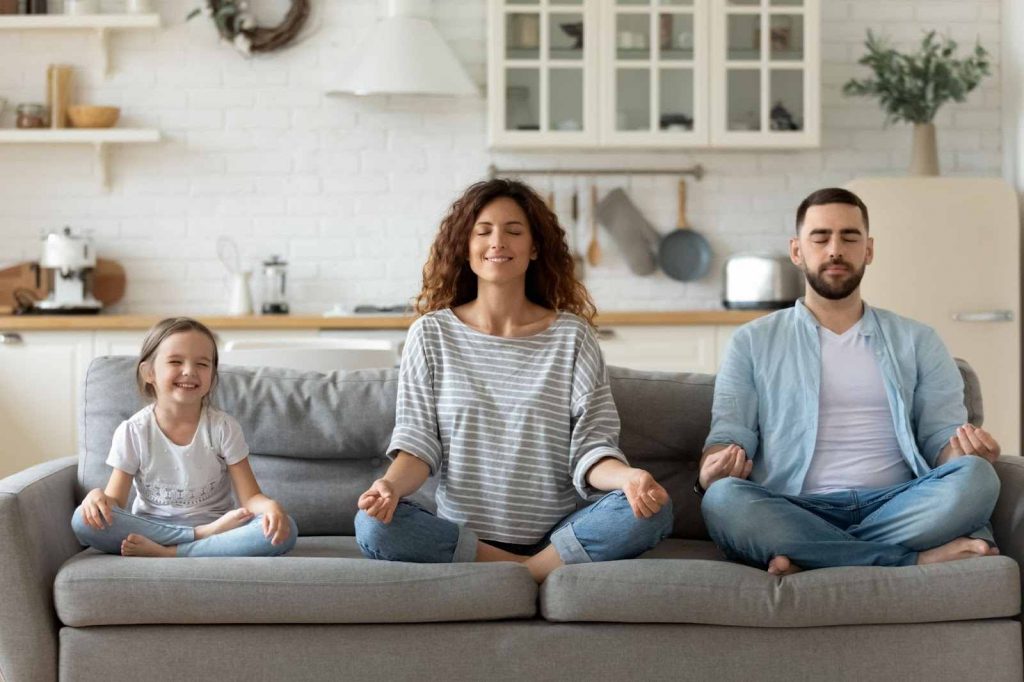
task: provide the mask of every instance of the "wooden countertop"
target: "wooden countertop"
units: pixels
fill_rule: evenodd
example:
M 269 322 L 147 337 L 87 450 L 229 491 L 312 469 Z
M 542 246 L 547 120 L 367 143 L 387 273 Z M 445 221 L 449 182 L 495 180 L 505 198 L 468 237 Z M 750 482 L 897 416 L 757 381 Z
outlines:
M 334 317 L 304 315 L 262 316 L 197 316 L 199 320 L 214 329 L 253 330 L 324 329 L 407 329 L 414 317 L 402 315 L 357 315 Z M 0 331 L 34 330 L 47 331 L 95 330 L 128 330 L 147 329 L 160 320 L 163 316 L 145 315 L 99 315 L 0 315 Z M 742 324 L 762 316 L 772 311 L 701 310 L 696 311 L 632 312 L 607 312 L 598 316 L 597 323 L 606 326 L 621 325 L 721 325 Z

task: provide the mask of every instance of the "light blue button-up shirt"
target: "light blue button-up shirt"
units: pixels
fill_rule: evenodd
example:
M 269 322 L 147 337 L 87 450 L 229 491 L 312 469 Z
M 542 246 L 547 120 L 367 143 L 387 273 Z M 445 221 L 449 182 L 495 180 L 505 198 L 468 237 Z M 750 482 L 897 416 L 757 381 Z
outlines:
M 753 461 L 750 479 L 778 493 L 800 495 L 814 452 L 818 428 L 819 394 L 821 379 L 820 324 L 800 299 L 794 307 L 777 312 L 744 325 L 734 333 L 716 379 L 711 430 L 704 445 L 739 444 Z M 860 330 L 879 363 L 900 451 L 915 476 L 922 476 L 936 466 L 937 455 L 967 418 L 963 382 L 958 368 L 936 332 L 929 326 L 865 304 Z

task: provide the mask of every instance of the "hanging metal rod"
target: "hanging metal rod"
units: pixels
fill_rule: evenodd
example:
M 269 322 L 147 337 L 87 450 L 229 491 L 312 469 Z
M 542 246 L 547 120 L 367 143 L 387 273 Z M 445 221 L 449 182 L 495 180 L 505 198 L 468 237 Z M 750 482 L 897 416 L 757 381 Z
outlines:
M 489 179 L 519 175 L 571 175 L 575 176 L 596 175 L 665 175 L 669 176 L 682 175 L 690 175 L 699 180 L 704 176 L 703 166 L 699 164 L 686 168 L 634 168 L 626 169 L 550 168 L 523 168 L 501 169 L 492 164 L 488 168 L 488 175 Z

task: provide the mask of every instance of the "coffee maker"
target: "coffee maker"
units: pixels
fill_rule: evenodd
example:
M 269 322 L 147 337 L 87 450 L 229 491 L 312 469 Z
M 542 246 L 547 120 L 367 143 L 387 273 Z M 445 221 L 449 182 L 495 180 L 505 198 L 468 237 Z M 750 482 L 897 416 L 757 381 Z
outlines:
M 93 243 L 87 236 L 73 234 L 70 227 L 65 227 L 59 232 L 50 232 L 44 236 L 39 265 L 42 276 L 46 278 L 49 294 L 46 299 L 35 303 L 34 307 L 36 312 L 52 314 L 94 314 L 101 310 L 103 304 L 92 295 L 93 275 L 97 262 Z

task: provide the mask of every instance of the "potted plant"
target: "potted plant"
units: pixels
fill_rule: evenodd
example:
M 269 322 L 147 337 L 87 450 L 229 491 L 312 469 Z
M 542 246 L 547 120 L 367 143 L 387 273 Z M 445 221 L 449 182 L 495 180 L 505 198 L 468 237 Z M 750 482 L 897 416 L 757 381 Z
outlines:
M 957 44 L 948 37 L 937 40 L 935 30 L 925 34 L 917 53 L 903 54 L 890 47 L 885 39 L 875 36 L 869 29 L 865 45 L 868 52 L 857 62 L 872 69 L 874 76 L 860 80 L 851 78 L 843 87 L 844 94 L 877 96 L 886 114 L 886 124 L 903 121 L 914 124 L 913 146 L 910 173 L 914 175 L 939 175 L 934 118 L 939 108 L 948 101 L 962 102 L 990 71 L 989 55 L 981 45 L 977 44 L 972 54 L 962 60 L 956 56 Z

